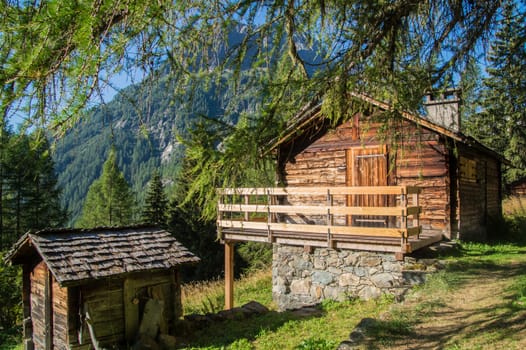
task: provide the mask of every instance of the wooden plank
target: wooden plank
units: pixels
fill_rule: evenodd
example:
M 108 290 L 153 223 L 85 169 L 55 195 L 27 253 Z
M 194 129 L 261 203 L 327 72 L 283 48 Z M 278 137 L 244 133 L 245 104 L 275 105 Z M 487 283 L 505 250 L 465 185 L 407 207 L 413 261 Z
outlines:
M 400 237 L 407 232 L 407 230 L 395 228 L 369 227 L 332 226 L 322 225 L 297 224 L 279 223 L 271 223 L 271 224 L 256 222 L 231 221 L 223 220 L 218 222 L 219 226 L 227 228 L 252 229 L 266 230 L 270 225 L 270 229 L 273 230 L 300 233 L 316 233 L 325 234 L 329 231 L 334 234 L 361 235 L 379 236 L 388 237 Z
M 124 312 L 124 332 L 126 340 L 128 344 L 132 344 L 137 334 L 139 327 L 139 305 L 134 301 L 135 295 L 136 287 L 134 283 L 136 281 L 132 278 L 128 278 L 124 280 L 123 288 L 124 288 L 123 294 Z
M 224 240 L 233 241 L 245 242 L 250 241 L 254 242 L 269 243 L 269 239 L 268 235 L 262 236 L 256 235 L 249 233 L 229 233 L 225 232 L 224 235 Z
M 234 247 L 235 243 L 231 242 L 225 242 L 225 264 L 224 268 L 225 280 L 225 310 L 229 310 L 233 308 L 234 304 Z
M 336 215 L 362 215 L 385 216 L 396 216 L 413 215 L 419 213 L 419 207 L 408 207 L 406 211 L 406 207 L 354 207 L 334 206 L 322 205 L 318 206 L 300 205 L 264 205 L 222 204 L 217 207 L 220 212 L 234 212 L 271 213 L 317 215 L 326 215 L 329 209 L 331 214 Z
M 414 241 L 410 241 L 410 243 L 412 251 L 428 246 L 434 243 L 439 242 L 442 240 L 442 234 L 436 234 L 432 235 L 423 237 L 421 235 L 418 240 Z
M 302 187 L 265 188 L 220 188 L 216 190 L 219 195 L 282 195 L 325 195 L 328 193 L 335 195 L 361 195 L 359 194 L 366 195 L 371 194 L 375 195 L 382 194 L 388 195 L 405 194 L 407 193 L 407 186 L 343 186 L 331 187 L 306 186 Z M 411 191 L 415 191 L 415 188 L 411 188 Z
M 336 249 L 361 250 L 369 251 L 384 252 L 398 252 L 401 250 L 400 245 L 372 244 L 364 243 L 346 242 L 336 241 Z
M 217 224 L 219 227 L 228 228 L 249 229 L 253 229 L 266 230 L 268 227 L 268 223 L 264 222 L 246 222 L 242 221 L 226 220 L 219 220 L 218 219 Z
M 299 246 L 303 246 L 322 247 L 326 248 L 327 246 L 327 242 L 325 238 L 325 236 L 323 240 L 304 239 L 300 239 L 296 237 L 288 238 L 281 237 L 277 237 L 274 241 L 278 244 L 283 244 Z

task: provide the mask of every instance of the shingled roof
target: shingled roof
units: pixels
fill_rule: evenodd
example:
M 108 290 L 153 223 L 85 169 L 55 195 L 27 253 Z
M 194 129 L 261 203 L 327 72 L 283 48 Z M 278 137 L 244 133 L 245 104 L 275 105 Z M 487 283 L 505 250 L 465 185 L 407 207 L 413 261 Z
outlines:
M 185 248 L 167 231 L 154 227 L 138 227 L 79 229 L 48 229 L 32 233 L 28 232 L 17 241 L 6 258 L 14 264 L 22 264 L 37 253 L 44 261 L 57 281 L 62 287 L 81 284 L 88 280 L 119 276 L 135 272 L 139 272 L 168 269 L 184 264 L 196 263 L 201 260 Z

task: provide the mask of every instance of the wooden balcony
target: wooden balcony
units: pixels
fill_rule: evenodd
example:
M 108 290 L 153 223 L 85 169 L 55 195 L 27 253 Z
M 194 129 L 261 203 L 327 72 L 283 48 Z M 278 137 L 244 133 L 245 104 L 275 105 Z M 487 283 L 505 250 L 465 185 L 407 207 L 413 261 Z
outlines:
M 219 198 L 217 227 L 221 238 L 224 242 L 251 241 L 317 247 L 328 247 L 340 249 L 352 249 L 398 253 L 402 256 L 415 250 L 441 240 L 441 236 L 422 233 L 419 221 L 420 208 L 419 203 L 420 188 L 407 186 L 378 186 L 376 187 L 296 187 L 274 188 L 232 188 L 218 189 Z

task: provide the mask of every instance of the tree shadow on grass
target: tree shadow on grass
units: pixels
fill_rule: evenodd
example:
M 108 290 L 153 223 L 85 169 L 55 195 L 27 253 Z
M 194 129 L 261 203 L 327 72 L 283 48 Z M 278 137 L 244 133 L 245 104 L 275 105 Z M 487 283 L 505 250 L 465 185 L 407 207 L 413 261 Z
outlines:
M 251 341 L 256 339 L 260 335 L 275 331 L 288 322 L 293 321 L 302 321 L 307 320 L 325 315 L 325 311 L 319 306 L 314 307 L 310 306 L 301 309 L 281 312 L 273 311 L 269 311 L 263 314 L 253 316 L 248 318 L 240 319 L 209 321 L 202 327 L 197 328 L 192 325 L 187 323 L 181 326 L 186 330 L 182 335 L 183 341 L 180 342 L 180 348 L 194 348 L 198 347 L 213 348 L 221 348 L 226 347 L 237 341 L 244 339 Z

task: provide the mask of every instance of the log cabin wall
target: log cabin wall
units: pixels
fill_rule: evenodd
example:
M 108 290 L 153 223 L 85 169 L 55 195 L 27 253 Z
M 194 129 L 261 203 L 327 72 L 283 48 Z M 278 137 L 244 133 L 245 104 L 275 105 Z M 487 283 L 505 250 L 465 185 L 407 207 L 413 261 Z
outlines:
M 500 171 L 500 164 L 495 158 L 490 157 L 475 149 L 469 149 L 464 146 L 459 146 L 459 161 L 458 181 L 459 203 L 461 209 L 458 215 L 459 239 L 466 240 L 486 240 L 488 225 L 494 220 L 500 218 L 501 214 L 501 194 Z
M 349 121 L 328 132 L 303 148 L 301 140 L 280 150 L 279 159 L 279 181 L 287 186 L 335 186 L 356 185 L 348 182 L 348 172 L 349 156 L 347 150 L 355 148 L 362 149 L 369 147 L 385 147 L 389 160 L 387 166 L 387 185 L 416 185 L 422 187 L 423 191 L 419 198 L 423 211 L 419 218 L 424 232 L 440 233 L 449 238 L 451 230 L 450 209 L 449 151 L 444 139 L 435 132 L 420 128 L 406 121 L 395 121 L 392 129 L 378 130 L 383 127 L 381 123 L 361 123 L 359 118 L 355 117 Z M 306 204 L 323 203 L 324 198 L 293 198 L 289 197 L 290 204 Z M 397 141 L 391 139 L 396 133 Z M 335 198 L 335 202 L 346 200 Z
M 54 278 L 52 280 L 52 306 L 53 310 L 52 321 L 53 343 L 53 348 L 60 349 L 68 349 L 68 300 L 68 293 L 67 288 L 61 288 Z
M 32 270 L 29 275 L 30 285 L 30 314 L 32 325 L 32 340 L 35 349 L 64 349 L 68 348 L 67 325 L 67 289 L 61 288 L 51 274 L 45 263 L 41 260 Z
M 419 186 L 422 190 L 420 201 L 422 208 L 420 216 L 420 222 L 423 232 L 438 233 L 448 238 L 452 238 L 451 233 L 451 211 L 457 198 L 451 195 L 450 161 L 451 153 L 446 141 L 443 137 L 432 131 L 423 128 L 419 128 L 412 124 L 405 122 L 403 130 L 404 139 L 397 146 L 395 167 L 392 171 L 393 184 L 400 185 L 412 185 Z

